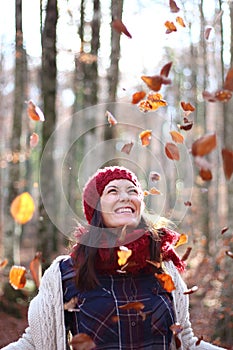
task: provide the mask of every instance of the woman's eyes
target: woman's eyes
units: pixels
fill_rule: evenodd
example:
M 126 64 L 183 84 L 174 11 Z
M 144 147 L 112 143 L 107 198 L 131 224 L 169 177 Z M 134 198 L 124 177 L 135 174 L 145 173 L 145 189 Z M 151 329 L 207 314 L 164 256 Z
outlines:
M 135 189 L 131 189 L 126 192 L 129 194 L 138 194 L 138 191 Z M 116 194 L 120 192 L 116 189 L 109 189 L 107 193 L 115 193 Z

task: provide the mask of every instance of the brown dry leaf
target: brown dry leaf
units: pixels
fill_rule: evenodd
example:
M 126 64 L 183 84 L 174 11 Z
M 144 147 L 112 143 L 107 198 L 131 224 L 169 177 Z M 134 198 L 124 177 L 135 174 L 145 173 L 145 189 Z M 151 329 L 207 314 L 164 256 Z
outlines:
M 108 122 L 110 126 L 113 126 L 117 124 L 117 121 L 115 117 L 108 111 L 107 112 L 106 110 L 105 115 L 107 118 Z
M 184 254 L 181 259 L 182 261 L 186 261 L 188 258 L 192 250 L 192 248 L 191 247 L 187 247 L 187 248 Z
M 124 144 L 122 148 L 121 147 L 121 152 L 123 152 L 127 154 L 130 154 L 132 148 L 134 144 L 135 143 L 132 142 Z
M 161 86 L 162 84 L 167 85 L 171 84 L 171 80 L 167 78 L 160 75 L 156 75 L 152 76 L 141 76 L 141 78 L 151 90 L 155 91 L 159 91 L 161 88 Z
M 227 251 L 225 252 L 227 256 L 231 257 L 233 260 L 233 252 L 229 251 Z
M 31 136 L 30 137 L 30 142 L 29 140 L 30 146 L 32 148 L 36 147 L 39 141 L 39 137 L 37 133 L 33 132 Z
M 0 261 L 0 269 L 6 268 L 5 267 L 8 263 L 8 259 L 6 258 Z
M 156 110 L 161 107 L 163 107 L 167 105 L 167 103 L 165 100 L 161 99 L 159 99 L 160 94 L 149 94 L 148 97 L 148 99 L 141 101 L 138 105 L 139 109 L 143 112 L 155 111 Z M 156 95 L 158 95 L 158 97 L 156 100 Z
M 168 77 L 172 64 L 172 62 L 169 62 L 163 66 L 160 72 L 160 76 Z
M 173 281 L 171 276 L 170 275 L 165 273 L 159 274 L 156 273 L 154 274 L 155 276 L 159 281 L 162 286 L 166 291 L 171 292 L 176 289 L 176 288 Z
M 233 151 L 225 148 L 226 149 L 222 149 L 222 153 L 223 167 L 224 173 L 227 180 L 230 180 L 233 172 Z
M 172 138 L 172 139 L 174 142 L 182 144 L 184 142 L 184 138 L 182 134 L 177 131 L 173 130 L 169 132 Z
M 170 34 L 170 33 L 178 31 L 177 30 L 177 29 L 173 22 L 167 21 L 166 20 L 165 24 L 164 24 L 167 29 L 166 32 L 166 34 Z
M 130 302 L 126 304 L 119 306 L 119 308 L 123 310 L 127 310 L 134 309 L 136 311 L 140 311 L 144 309 L 145 307 L 145 305 L 141 302 L 136 301 L 134 302 Z
M 35 256 L 31 262 L 30 263 L 29 268 L 32 276 L 37 288 L 39 288 L 41 280 L 42 274 L 42 252 L 37 252 L 35 255 Z
M 175 249 L 176 248 L 182 245 L 187 243 L 188 241 L 188 237 L 187 235 L 182 233 L 179 238 L 175 245 Z
M 212 134 L 207 134 L 201 137 L 195 141 L 192 145 L 192 152 L 193 156 L 203 156 L 209 153 L 216 147 L 217 143 L 216 134 L 214 133 L 210 133 Z
M 186 26 L 182 17 L 178 16 L 176 18 L 176 22 L 183 27 L 187 27 Z
M 31 100 L 30 100 L 26 102 L 28 106 L 27 109 L 28 116 L 33 120 L 36 121 L 44 121 L 45 119 L 44 115 L 40 108 Z
M 176 13 L 180 11 L 180 8 L 179 8 L 174 0 L 169 0 L 170 11 L 173 13 Z
M 193 121 L 188 120 L 188 118 L 184 117 L 183 122 L 185 123 L 179 126 L 180 130 L 188 131 L 189 130 L 193 127 Z
M 216 102 L 217 100 L 215 94 L 216 93 L 211 93 L 207 91 L 203 91 L 202 93 L 203 99 L 208 101 L 209 102 Z
M 212 173 L 210 169 L 200 169 L 199 174 L 202 179 L 202 180 L 207 181 L 213 180 L 212 179 Z
M 220 90 L 216 92 L 215 93 L 215 97 L 217 101 L 223 102 L 227 102 L 231 99 L 232 95 L 232 93 L 228 90 Z
M 96 346 L 94 342 L 93 341 L 90 336 L 84 333 L 79 333 L 72 337 L 72 341 L 71 339 L 70 344 L 71 345 L 73 350 L 91 350 L 95 348 Z
M 150 181 L 155 182 L 159 181 L 161 177 L 162 176 L 158 173 L 154 171 L 151 171 L 149 176 L 150 180 Z
M 10 270 L 9 275 L 9 282 L 14 289 L 23 289 L 26 283 L 26 268 L 22 266 L 13 265 Z
M 204 35 L 204 37 L 207 41 L 209 38 L 209 36 L 213 28 L 211 27 L 207 27 L 205 30 Z
M 223 229 L 222 227 L 221 234 L 223 234 L 230 228 L 228 227 L 224 227 Z
M 143 91 L 139 91 L 137 92 L 132 95 L 132 99 L 131 103 L 133 104 L 137 104 L 138 103 L 146 96 L 146 92 Z
M 177 335 L 183 331 L 183 328 L 180 323 L 178 323 L 178 322 L 170 326 L 170 330 L 172 331 L 173 335 Z
M 233 91 L 233 68 L 231 68 L 227 71 L 229 72 L 227 73 L 223 87 L 226 91 L 227 90 Z
M 120 246 L 118 252 L 117 250 L 118 259 L 119 257 L 118 262 L 119 266 L 121 266 L 125 265 L 127 261 L 132 254 L 132 250 L 131 250 L 124 246 Z
M 24 192 L 16 197 L 13 201 L 11 205 L 10 210 L 12 216 L 16 222 L 20 224 L 24 224 L 31 220 L 35 210 L 35 206 L 34 201 L 30 194 L 28 192 Z
M 191 294 L 195 293 L 198 289 L 198 285 L 197 287 L 196 285 L 194 286 L 183 293 L 185 295 Z
M 192 205 L 193 204 L 189 201 L 185 201 L 184 204 L 186 206 L 191 207 Z
M 189 102 L 187 103 L 183 101 L 182 100 L 180 104 L 181 106 L 184 111 L 188 111 L 192 112 L 195 111 L 195 107 L 190 103 Z
M 173 160 L 177 160 L 177 162 L 180 158 L 179 150 L 177 146 L 173 143 L 168 142 L 167 144 L 166 142 L 165 148 L 165 152 L 168 158 Z
M 197 346 L 199 346 L 202 340 L 204 339 L 202 335 L 201 337 L 198 337 L 198 339 L 195 344 Z
M 146 130 L 142 131 L 139 135 L 139 137 L 143 146 L 148 146 L 150 143 L 152 134 L 152 130 Z
M 112 27 L 119 33 L 124 33 L 127 37 L 132 38 L 132 35 L 131 35 L 126 27 L 120 19 L 114 19 L 111 24 L 112 24 Z

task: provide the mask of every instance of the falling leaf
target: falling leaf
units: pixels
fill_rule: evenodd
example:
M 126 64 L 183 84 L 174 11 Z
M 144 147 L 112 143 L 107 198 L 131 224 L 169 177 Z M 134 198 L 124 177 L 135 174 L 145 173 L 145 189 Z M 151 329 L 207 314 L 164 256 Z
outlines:
M 177 29 L 173 22 L 167 21 L 165 23 L 166 29 L 167 27 L 166 34 L 170 34 L 170 33 L 178 31 L 177 30 Z
M 204 36 L 207 41 L 209 38 L 209 36 L 212 30 L 212 27 L 208 27 L 205 29 Z
M 118 262 L 119 266 L 121 266 L 125 265 L 127 261 L 132 254 L 132 250 L 131 250 L 124 246 L 120 246 L 118 252 L 117 250 L 118 259 L 119 257 Z
M 14 289 L 23 289 L 26 283 L 26 276 L 25 278 L 26 272 L 26 268 L 22 266 L 13 265 L 10 270 L 9 275 L 9 282 Z
M 170 327 L 171 332 L 172 330 L 173 335 L 177 335 L 183 331 L 183 328 L 181 324 L 177 322 L 178 323 L 172 324 Z
M 108 111 L 106 111 L 105 116 L 107 117 L 108 123 L 111 125 L 109 126 L 113 126 L 117 124 L 117 121 L 115 117 Z
M 150 143 L 152 134 L 152 130 L 146 130 L 142 131 L 139 135 L 139 137 L 143 146 L 148 146 Z
M 222 149 L 222 153 L 223 167 L 225 176 L 227 180 L 230 180 L 233 172 L 233 151 L 225 148 L 226 149 Z
M 168 77 L 172 64 L 172 62 L 168 62 L 167 64 L 163 66 L 160 72 L 160 76 Z
M 42 275 L 42 252 L 37 252 L 35 255 L 35 256 L 32 261 L 31 261 L 29 266 L 32 276 L 37 288 L 39 288 Z
M 132 148 L 134 144 L 135 143 L 132 142 L 124 144 L 122 148 L 121 147 L 121 152 L 123 152 L 127 154 L 130 154 Z
M 232 93 L 230 91 L 226 90 L 220 90 L 216 92 L 215 95 L 216 100 L 220 101 L 221 102 L 227 102 L 231 99 L 232 95 Z
M 188 237 L 187 235 L 182 233 L 179 238 L 175 245 L 175 248 L 177 248 L 177 247 L 187 243 L 188 241 Z
M 39 137 L 37 133 L 33 132 L 31 136 L 30 137 L 30 147 L 32 148 L 36 147 L 39 141 Z
M 95 348 L 96 346 L 94 342 L 93 341 L 90 336 L 84 333 L 79 333 L 72 337 L 72 341 L 71 339 L 70 344 L 71 345 L 73 350 L 91 350 Z
M 195 344 L 197 346 L 199 346 L 202 340 L 203 340 L 203 336 L 199 337 Z
M 154 274 L 157 279 L 158 279 L 162 286 L 166 291 L 170 292 L 176 289 L 173 281 L 171 276 L 170 275 L 165 273 L 159 274 L 156 273 Z
M 233 68 L 231 68 L 227 71 L 229 72 L 227 73 L 223 87 L 226 91 L 227 90 L 233 91 Z
M 188 258 L 192 250 L 192 248 L 191 247 L 187 247 L 187 248 L 184 254 L 181 259 L 182 261 L 186 261 Z
M 146 95 L 146 92 L 142 91 L 139 91 L 135 93 L 132 95 L 132 102 L 130 103 L 135 104 L 136 104 L 142 100 Z
M 233 259 L 233 252 L 229 251 L 224 252 L 227 254 L 225 255 L 227 255 Z
M 138 105 L 139 109 L 144 112 L 153 111 L 157 110 L 158 108 L 163 107 L 167 105 L 167 101 L 163 100 L 161 95 L 157 93 L 155 94 L 148 94 L 148 96 L 146 100 L 141 101 Z
M 11 214 L 15 221 L 19 223 L 20 224 L 24 224 L 31 220 L 35 210 L 34 200 L 28 192 L 24 192 L 16 197 L 13 201 L 11 205 L 10 210 Z
M 180 130 L 188 131 L 189 130 L 193 127 L 193 121 L 188 120 L 185 116 L 183 120 L 184 122 L 185 123 L 179 126 Z
M 202 94 L 203 98 L 209 102 L 216 102 L 217 98 L 216 100 L 215 93 L 211 93 L 207 91 L 203 91 Z
M 114 19 L 112 22 L 112 27 L 119 33 L 124 33 L 127 37 L 132 38 L 132 35 L 131 35 L 126 27 L 120 19 Z
M 8 263 L 8 259 L 6 258 L 0 261 L 0 269 L 6 268 L 5 267 Z
M 200 169 L 199 174 L 202 179 L 202 180 L 207 181 L 213 180 L 212 179 L 212 173 L 210 169 Z
M 161 263 L 156 261 L 154 261 L 146 260 L 146 262 L 152 265 L 157 268 L 161 268 Z
M 179 8 L 174 0 L 169 0 L 169 3 L 170 9 L 172 13 L 176 13 L 180 11 L 180 8 Z
M 144 309 L 145 307 L 145 306 L 142 302 L 136 301 L 134 302 L 130 302 L 126 304 L 119 306 L 119 308 L 123 310 L 127 310 L 134 309 L 135 311 L 139 311 Z
M 180 102 L 182 103 L 180 103 L 183 110 L 186 111 L 191 111 L 191 112 L 195 111 L 195 107 L 190 103 L 189 102 L 187 103 L 183 101 Z
M 223 234 L 230 228 L 228 227 L 224 227 L 223 229 L 222 227 L 221 234 Z
M 160 195 L 161 193 L 157 188 L 153 187 L 151 189 L 150 187 L 149 194 L 154 195 Z
M 190 207 L 192 206 L 192 203 L 190 201 L 186 201 L 185 203 L 184 201 L 184 205 Z
M 182 17 L 177 16 L 176 18 L 176 22 L 183 27 L 187 27 L 186 26 Z
M 151 90 L 155 91 L 159 91 L 161 88 L 161 86 L 162 84 L 167 85 L 171 84 L 171 80 L 167 78 L 160 75 L 156 75 L 152 76 L 141 76 L 141 78 Z
M 192 152 L 193 156 L 203 156 L 209 153 L 215 148 L 217 144 L 216 135 L 215 133 L 210 133 L 212 134 L 207 134 L 201 137 L 195 141 L 192 145 Z
M 28 106 L 27 109 L 28 116 L 33 120 L 36 121 L 44 121 L 45 119 L 44 115 L 40 108 L 36 105 L 34 103 L 32 100 L 30 100 L 26 102 Z
M 170 142 L 166 143 L 165 148 L 165 152 L 168 158 L 173 160 L 177 160 L 178 161 L 180 159 L 179 150 L 177 146 L 173 143 L 168 143 Z
M 197 287 L 196 285 L 194 286 L 183 293 L 185 295 L 191 294 L 195 293 L 198 289 L 198 285 Z
M 76 297 L 72 297 L 74 298 L 71 298 L 68 302 L 64 303 L 64 310 L 73 311 L 74 311 L 74 310 L 76 307 L 78 300 L 78 298 Z
M 184 142 L 184 138 L 182 134 L 177 131 L 173 130 L 174 131 L 170 131 L 170 136 L 171 134 L 172 139 L 174 142 L 182 144 Z
M 150 181 L 155 182 L 160 180 L 161 176 L 160 174 L 154 171 L 151 171 L 149 176 L 150 180 Z

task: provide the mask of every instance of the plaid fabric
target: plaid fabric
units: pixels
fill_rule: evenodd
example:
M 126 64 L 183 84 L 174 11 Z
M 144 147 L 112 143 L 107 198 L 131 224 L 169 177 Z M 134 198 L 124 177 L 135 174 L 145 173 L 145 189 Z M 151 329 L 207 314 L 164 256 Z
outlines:
M 74 335 L 78 333 L 85 333 L 91 336 L 96 345 L 96 350 L 102 350 L 106 349 L 111 350 L 168 350 L 170 347 L 172 333 L 169 327 L 175 322 L 170 293 L 165 291 L 153 275 L 146 274 L 128 275 L 124 274 L 104 276 L 102 275 L 98 276 L 101 285 L 90 291 L 81 292 L 75 287 L 74 280 L 74 270 L 72 264 L 72 259 L 68 258 L 60 263 L 60 267 L 62 275 L 64 302 L 68 302 L 72 297 L 77 296 L 78 302 L 73 312 L 65 311 L 65 321 L 67 332 L 70 331 Z M 134 309 L 125 310 L 118 307 L 134 301 L 142 302 L 144 304 L 143 315 Z

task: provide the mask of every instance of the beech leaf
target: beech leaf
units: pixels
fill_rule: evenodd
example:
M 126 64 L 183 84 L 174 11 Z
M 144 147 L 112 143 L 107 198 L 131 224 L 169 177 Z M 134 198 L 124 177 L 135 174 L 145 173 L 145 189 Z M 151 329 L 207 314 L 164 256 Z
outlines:
M 167 144 L 166 142 L 165 148 L 165 152 L 168 158 L 173 160 L 177 160 L 177 162 L 180 158 L 179 150 L 177 146 L 173 143 L 168 142 Z
M 207 134 L 201 137 L 195 141 L 192 145 L 192 152 L 193 156 L 203 156 L 209 153 L 216 147 L 217 143 L 216 134 L 214 133 L 210 134 Z
M 132 35 L 131 35 L 126 27 L 123 22 L 119 19 L 114 19 L 112 22 L 112 27 L 119 33 L 124 33 L 127 37 L 132 38 Z
M 233 151 L 229 149 L 224 148 L 223 150 L 222 148 L 222 153 L 223 167 L 225 176 L 227 180 L 230 180 L 233 172 Z

